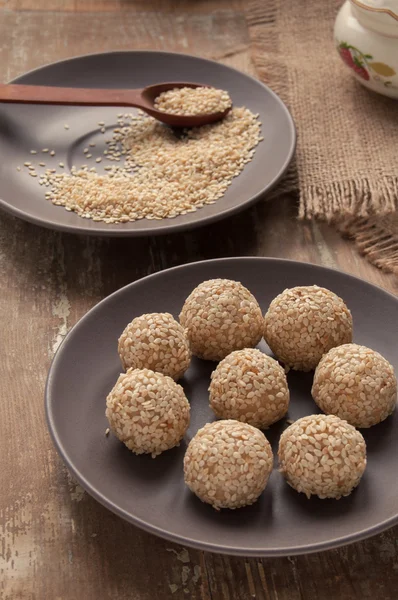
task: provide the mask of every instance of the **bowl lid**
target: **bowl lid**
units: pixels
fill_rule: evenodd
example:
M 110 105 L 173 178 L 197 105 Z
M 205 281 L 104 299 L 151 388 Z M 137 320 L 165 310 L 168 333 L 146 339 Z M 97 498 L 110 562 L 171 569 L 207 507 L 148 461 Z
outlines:
M 398 0 L 351 0 L 352 3 L 360 9 L 370 12 L 374 13 L 374 16 L 379 18 L 386 19 L 394 19 L 398 22 Z

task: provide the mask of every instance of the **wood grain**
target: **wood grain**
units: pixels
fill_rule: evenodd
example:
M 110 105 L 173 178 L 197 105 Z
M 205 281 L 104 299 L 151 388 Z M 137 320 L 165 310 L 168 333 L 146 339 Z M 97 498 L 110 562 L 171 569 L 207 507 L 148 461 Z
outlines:
M 0 213 L 0 317 L 2 340 L 0 347 L 0 464 L 2 479 L 0 494 L 0 598 L 7 600 L 161 600 L 165 599 L 222 600 L 353 600 L 395 600 L 398 591 L 397 528 L 366 541 L 326 553 L 279 559 L 242 559 L 214 555 L 176 546 L 128 525 L 98 504 L 73 482 L 56 453 L 46 429 L 43 407 L 43 390 L 51 358 L 70 327 L 99 300 L 125 284 L 164 268 L 201 259 L 240 255 L 279 256 L 335 267 L 359 276 L 398 295 L 398 280 L 379 272 L 358 255 L 351 244 L 325 225 L 298 222 L 295 198 L 285 196 L 271 202 L 262 202 L 238 216 L 196 231 L 149 239 L 99 239 L 47 231 Z M 11 0 L 0 4 L 0 79 L 5 81 L 41 64 L 73 55 L 112 49 L 155 48 L 182 51 L 220 59 L 239 68 L 250 70 L 247 33 L 239 3 L 216 0 L 205 2 L 162 1 L 160 15 L 160 0 L 133 2 L 102 0 L 42 2 L 38 8 L 32 0 Z
M 141 11 L 166 12 L 176 13 L 181 12 L 186 12 L 190 14 L 201 13 L 209 14 L 214 10 L 241 10 L 241 0 L 151 0 L 151 3 L 144 0 L 0 0 L 0 8 L 4 7 L 8 10 L 19 11 L 39 11 L 62 12 L 92 12 L 96 13 L 105 12 L 125 12 L 132 11 L 137 12 Z
M 223 59 L 228 60 L 247 52 L 248 44 L 248 37 L 243 14 L 228 10 L 204 14 L 181 14 L 177 16 L 167 13 L 135 12 L 130 11 L 126 13 L 115 12 L 104 15 L 97 13 L 84 13 L 77 15 L 73 13 L 35 12 L 1 12 L 0 31 L 0 77 L 3 82 L 7 82 L 26 71 L 53 61 L 90 53 L 117 50 L 145 49 L 164 50 L 189 53 L 219 60 Z

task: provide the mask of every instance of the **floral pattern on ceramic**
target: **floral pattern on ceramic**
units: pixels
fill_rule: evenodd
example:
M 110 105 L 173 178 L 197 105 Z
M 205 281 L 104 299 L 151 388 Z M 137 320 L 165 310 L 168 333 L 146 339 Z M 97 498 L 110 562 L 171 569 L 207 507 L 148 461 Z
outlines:
M 343 62 L 349 67 L 350 71 L 359 82 L 366 87 L 381 94 L 398 99 L 398 0 L 346 0 L 341 7 L 337 15 L 334 30 L 334 36 L 338 53 Z
M 345 42 L 337 42 L 339 54 L 342 59 L 349 68 L 353 69 L 357 75 L 366 81 L 372 78 L 376 81 L 381 82 L 384 86 L 389 87 L 398 88 L 389 78 L 396 75 L 396 71 L 388 65 L 382 62 L 374 61 L 372 55 L 363 53 L 357 48 Z

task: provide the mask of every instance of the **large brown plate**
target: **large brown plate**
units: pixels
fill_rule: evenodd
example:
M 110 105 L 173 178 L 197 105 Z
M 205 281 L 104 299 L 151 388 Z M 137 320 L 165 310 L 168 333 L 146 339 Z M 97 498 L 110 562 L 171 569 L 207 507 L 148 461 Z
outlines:
M 186 297 L 197 284 L 209 278 L 224 277 L 242 281 L 255 295 L 264 312 L 274 297 L 286 287 L 311 284 L 325 286 L 344 298 L 353 314 L 356 341 L 380 352 L 398 369 L 397 319 L 398 299 L 375 286 L 340 272 L 308 264 L 268 258 L 231 258 L 190 264 L 154 274 L 122 288 L 101 302 L 80 320 L 64 341 L 51 366 L 46 389 L 46 406 L 49 428 L 57 449 L 74 476 L 89 493 L 111 510 L 132 523 L 155 534 L 186 545 L 223 553 L 253 556 L 289 555 L 317 551 L 353 542 L 380 532 L 398 521 L 398 480 L 396 476 L 398 460 L 398 415 L 397 411 L 383 423 L 363 431 L 368 447 L 368 467 L 358 488 L 348 497 L 338 500 L 309 499 L 289 488 L 278 471 L 274 470 L 264 493 L 255 505 L 234 511 L 225 510 L 218 512 L 198 500 L 184 485 L 182 463 L 187 444 L 200 427 L 215 418 L 208 405 L 209 376 L 216 364 L 195 359 L 181 382 L 190 401 L 192 415 L 190 428 L 180 447 L 164 453 L 155 459 L 134 455 L 112 435 L 106 437 L 105 399 L 121 369 L 117 349 L 117 339 L 124 327 L 132 318 L 145 312 L 168 311 L 177 316 Z M 290 372 L 288 378 L 291 394 L 289 418 L 293 419 L 318 412 L 310 394 L 312 375 Z M 286 426 L 286 419 L 269 428 L 266 434 L 276 453 L 279 436 Z

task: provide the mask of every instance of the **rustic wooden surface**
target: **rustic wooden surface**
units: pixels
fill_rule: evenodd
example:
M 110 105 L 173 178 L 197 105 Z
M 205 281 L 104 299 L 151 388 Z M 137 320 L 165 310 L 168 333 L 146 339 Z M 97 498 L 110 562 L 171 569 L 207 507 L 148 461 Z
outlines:
M 206 258 L 240 255 L 280 256 L 343 269 L 398 294 L 398 280 L 375 269 L 357 254 L 352 245 L 326 226 L 298 223 L 294 198 L 284 197 L 272 202 L 264 202 L 234 218 L 197 231 L 152 239 L 98 239 L 51 232 L 0 214 L 0 316 L 1 330 L 0 361 L 0 475 L 0 598 L 4 600 L 161 600 L 165 599 L 242 600 L 254 598 L 268 600 L 394 600 L 398 592 L 398 567 L 397 528 L 364 542 L 320 554 L 278 559 L 251 559 L 229 558 L 180 547 L 131 527 L 97 503 L 72 481 L 53 447 L 44 422 L 43 387 L 52 356 L 70 327 L 95 303 L 118 288 L 145 275 L 170 266 Z M 147 48 L 187 52 L 219 60 L 250 72 L 251 68 L 242 0 L 0 0 L 0 81 L 6 81 L 27 70 L 64 57 L 105 50 Z

